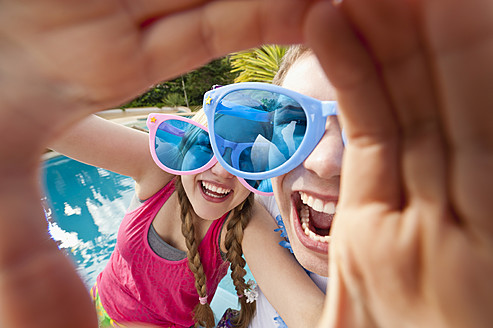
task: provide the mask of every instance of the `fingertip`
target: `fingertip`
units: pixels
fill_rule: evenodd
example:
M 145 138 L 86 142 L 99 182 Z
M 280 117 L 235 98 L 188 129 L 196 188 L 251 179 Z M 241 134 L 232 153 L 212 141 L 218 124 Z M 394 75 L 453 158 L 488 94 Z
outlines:
M 314 50 L 331 83 L 338 89 L 345 89 L 358 83 L 364 77 L 371 66 L 369 56 L 363 44 L 353 29 L 342 8 L 342 1 L 336 1 L 331 2 L 325 1 L 318 2 L 312 6 L 307 14 L 304 32 L 307 45 Z

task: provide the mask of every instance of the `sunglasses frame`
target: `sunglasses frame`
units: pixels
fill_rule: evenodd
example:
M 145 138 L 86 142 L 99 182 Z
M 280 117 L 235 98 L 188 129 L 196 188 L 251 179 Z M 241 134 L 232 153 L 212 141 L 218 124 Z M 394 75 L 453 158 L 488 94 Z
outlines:
M 245 179 L 258 180 L 268 179 L 282 175 L 292 170 L 298 166 L 308 157 L 318 144 L 325 132 L 326 121 L 329 116 L 336 116 L 338 112 L 336 101 L 322 101 L 279 86 L 266 83 L 256 82 L 243 82 L 220 87 L 210 90 L 204 94 L 203 107 L 208 121 L 210 141 L 213 149 L 214 154 L 220 154 L 215 135 L 214 115 L 216 111 L 217 104 L 227 95 L 233 92 L 241 90 L 255 90 L 272 92 L 289 97 L 299 103 L 304 110 L 307 120 L 307 126 L 305 134 L 302 141 L 292 157 L 282 164 L 274 169 L 264 172 L 243 172 L 231 166 L 220 156 L 216 159 L 227 171 L 234 175 Z M 245 117 L 250 113 L 244 113 Z M 343 141 L 345 142 L 344 134 Z
M 151 155 L 156 165 L 166 172 L 176 175 L 194 175 L 205 171 L 213 167 L 218 161 L 215 155 L 204 165 L 202 167 L 188 171 L 181 171 L 172 169 L 164 165 L 159 159 L 156 153 L 155 145 L 156 135 L 159 126 L 164 122 L 170 120 L 176 120 L 185 122 L 193 125 L 205 131 L 209 136 L 210 141 L 210 133 L 206 127 L 188 118 L 172 114 L 154 113 L 149 113 L 146 123 L 149 131 L 149 146 Z M 241 184 L 250 191 L 263 196 L 269 196 L 273 195 L 273 192 L 264 192 L 251 187 L 242 177 L 237 177 Z

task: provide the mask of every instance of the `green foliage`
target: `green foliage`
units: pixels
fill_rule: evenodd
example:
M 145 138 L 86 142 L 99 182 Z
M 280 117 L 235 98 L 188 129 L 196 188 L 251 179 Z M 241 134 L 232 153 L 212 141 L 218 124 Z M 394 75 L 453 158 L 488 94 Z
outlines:
M 214 61 L 207 65 L 197 70 L 191 72 L 185 76 L 186 90 L 190 106 L 201 106 L 204 93 L 212 88 L 213 85 L 223 85 L 232 84 L 237 74 L 232 72 L 232 70 L 229 58 L 225 57 Z
M 210 89 L 215 84 L 224 85 L 233 83 L 237 73 L 233 72 L 228 58 L 224 57 L 213 61 L 206 65 L 196 70 L 183 75 L 183 79 L 187 96 L 189 102 L 189 106 L 194 109 L 202 106 L 203 94 Z M 160 107 L 167 106 L 168 101 L 172 100 L 171 104 L 178 105 L 178 95 L 182 96 L 182 101 L 180 105 L 185 105 L 185 98 L 182 82 L 182 76 L 176 79 L 158 84 L 145 93 L 126 104 L 119 107 L 121 108 L 146 107 Z
M 282 59 L 287 49 L 286 47 L 277 45 L 264 45 L 264 46 L 232 54 L 230 58 L 233 73 L 239 73 L 238 77 L 235 80 L 235 82 L 264 82 L 271 83 L 273 78 L 277 72 Z
M 169 86 L 164 84 L 159 84 L 154 87 L 145 93 L 126 104 L 119 107 L 123 109 L 127 108 L 148 107 L 163 107 L 163 100 L 169 91 Z
M 163 101 L 163 105 L 167 107 L 172 107 L 185 106 L 186 104 L 184 95 L 179 93 L 169 93 L 164 97 Z

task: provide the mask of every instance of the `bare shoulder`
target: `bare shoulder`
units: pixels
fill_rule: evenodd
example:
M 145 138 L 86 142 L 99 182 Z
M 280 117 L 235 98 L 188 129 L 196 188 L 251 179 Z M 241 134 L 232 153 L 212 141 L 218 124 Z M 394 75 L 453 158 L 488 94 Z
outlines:
M 255 200 L 252 207 L 252 218 L 255 217 L 271 217 L 270 213 L 267 210 L 259 201 Z
M 274 230 L 278 228 L 276 223 L 272 216 L 262 204 L 257 201 L 255 201 L 252 208 L 252 214 L 249 223 L 245 229 L 245 235 L 249 234 L 250 232 L 256 234 L 257 236 L 262 235 L 264 236 L 271 235 Z
M 262 204 L 255 200 L 252 206 L 251 216 L 249 221 L 247 225 L 244 230 L 243 240 L 243 244 L 248 242 L 250 240 L 254 240 L 262 234 L 267 232 L 266 229 L 268 229 L 272 231 L 277 228 L 274 221 L 269 213 Z M 226 220 L 225 227 L 221 233 L 221 250 L 226 252 L 225 248 L 224 243 L 226 236 L 227 231 L 226 227 L 228 222 Z M 229 216 L 227 220 L 231 219 Z
M 156 165 L 151 165 L 147 167 L 146 172 L 142 174 L 139 180 L 136 180 L 136 193 L 139 199 L 144 200 L 149 198 L 159 191 L 171 181 L 175 176 L 166 172 L 161 169 Z

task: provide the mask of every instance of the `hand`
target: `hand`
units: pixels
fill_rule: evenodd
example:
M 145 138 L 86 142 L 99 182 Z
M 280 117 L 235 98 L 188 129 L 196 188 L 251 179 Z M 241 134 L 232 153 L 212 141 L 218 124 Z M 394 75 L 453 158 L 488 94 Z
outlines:
M 455 0 L 411 1 L 381 0 L 345 0 L 336 8 L 325 2 L 308 17 L 309 42 L 316 51 L 331 81 L 338 90 L 338 97 L 343 115 L 343 125 L 349 140 L 345 153 L 340 201 L 331 243 L 330 268 L 331 285 L 328 308 L 322 326 L 355 327 L 485 327 L 493 323 L 493 286 L 491 279 L 493 272 L 493 203 L 490 198 L 493 193 L 493 96 L 489 86 L 493 85 L 492 57 L 493 5 L 491 1 L 472 0 L 467 2 Z
M 157 82 L 175 77 L 189 70 L 227 53 L 270 42 L 288 43 L 302 41 L 302 30 L 303 17 L 311 1 L 290 0 L 284 1 L 222 1 L 188 0 L 173 1 L 149 0 L 135 2 L 122 0 L 96 1 L 71 0 L 17 1 L 3 1 L 0 13 L 0 36 L 2 59 L 0 70 L 2 76 L 0 98 L 16 109 L 11 118 L 26 110 L 22 107 L 37 106 L 41 109 L 33 119 L 40 120 L 44 128 L 54 129 L 63 128 L 68 120 L 60 120 L 60 115 L 73 120 L 94 111 L 118 105 L 134 97 Z
M 46 223 L 39 203 L 38 176 L 39 155 L 50 140 L 80 118 L 94 111 L 120 104 L 134 97 L 156 82 L 174 77 L 225 53 L 272 42 L 279 43 L 299 42 L 302 38 L 302 24 L 311 1 L 291 0 L 276 1 L 272 0 L 241 1 L 157 0 L 132 1 L 116 0 L 95 1 L 79 0 L 5 0 L 0 5 L 0 135 L 0 227 L 0 327 L 17 328 L 96 327 L 97 323 L 89 296 L 68 259 L 60 252 L 47 234 Z

